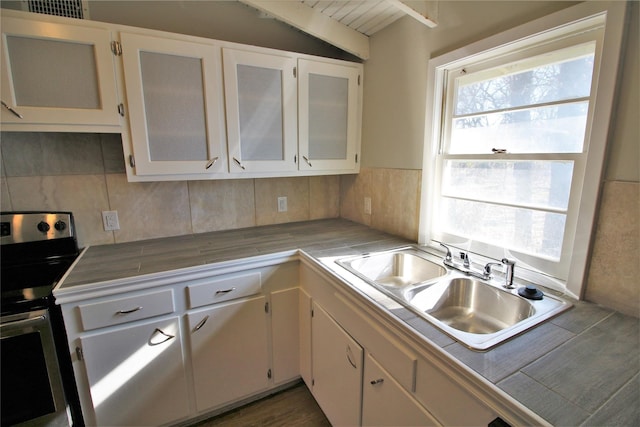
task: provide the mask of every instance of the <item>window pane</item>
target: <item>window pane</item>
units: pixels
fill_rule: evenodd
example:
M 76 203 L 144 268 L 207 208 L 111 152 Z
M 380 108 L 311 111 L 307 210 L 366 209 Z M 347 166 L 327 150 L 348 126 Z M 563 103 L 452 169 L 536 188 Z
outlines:
M 566 210 L 568 206 L 573 168 L 573 161 L 502 161 L 480 160 L 447 160 L 444 164 L 442 188 L 443 195 L 483 201 L 535 207 Z
M 472 153 L 491 153 L 492 148 L 506 149 L 511 153 L 582 153 L 587 117 L 588 101 L 568 104 L 534 108 L 520 111 L 497 113 L 490 113 L 478 116 L 454 119 L 451 131 L 451 138 L 449 153 L 455 154 Z
M 594 58 L 593 53 L 587 56 L 540 66 L 522 72 L 506 74 L 514 67 L 519 68 L 517 64 L 505 64 L 497 71 L 501 76 L 477 82 L 477 76 L 471 75 L 465 76 L 458 79 L 458 90 L 456 94 L 455 115 L 462 115 L 493 111 L 580 98 L 589 96 L 591 84 Z M 468 80 L 473 81 L 465 85 Z M 591 46 L 592 51 L 596 46 Z
M 549 259 L 556 261 L 560 259 L 566 216 L 561 214 L 523 209 L 455 199 L 443 198 L 440 211 L 440 221 L 443 231 L 473 240 L 479 241 Z

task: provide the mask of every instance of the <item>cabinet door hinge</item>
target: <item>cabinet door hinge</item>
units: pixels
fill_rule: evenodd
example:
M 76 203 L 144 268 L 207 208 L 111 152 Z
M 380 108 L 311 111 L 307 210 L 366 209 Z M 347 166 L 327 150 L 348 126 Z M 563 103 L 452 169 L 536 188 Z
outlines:
M 125 116 L 125 112 L 123 103 L 119 103 L 117 107 L 118 113 L 121 117 L 123 117 Z
M 314 317 L 314 310 L 312 307 L 311 312 L 311 317 Z
M 116 56 L 122 56 L 122 46 L 121 42 L 117 41 L 112 41 L 111 43 L 111 47 L 112 53 Z
M 297 67 L 293 67 L 293 77 L 296 78 L 297 78 Z
M 265 302 L 265 313 L 269 313 L 269 302 Z
M 358 155 L 356 152 L 355 157 L 355 163 L 358 163 Z
M 361 75 L 358 75 L 357 82 L 358 86 L 362 85 L 361 84 Z
M 272 373 L 271 369 L 268 369 L 267 375 L 268 379 L 271 379 L 272 377 Z
M 80 346 L 76 346 L 75 351 L 76 355 L 78 360 L 81 361 L 83 360 L 83 352 L 81 347 Z
M 311 385 L 314 386 L 315 384 L 315 379 L 312 379 L 311 381 Z

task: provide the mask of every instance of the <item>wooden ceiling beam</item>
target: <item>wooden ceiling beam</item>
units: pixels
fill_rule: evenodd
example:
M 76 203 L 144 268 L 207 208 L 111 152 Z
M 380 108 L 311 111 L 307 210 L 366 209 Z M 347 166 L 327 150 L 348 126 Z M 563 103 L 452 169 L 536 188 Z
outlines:
M 369 46 L 369 38 L 365 35 L 358 32 L 298 1 L 268 0 L 238 0 L 241 2 L 290 25 L 302 31 L 337 47 L 364 60 L 368 60 L 370 55 Z

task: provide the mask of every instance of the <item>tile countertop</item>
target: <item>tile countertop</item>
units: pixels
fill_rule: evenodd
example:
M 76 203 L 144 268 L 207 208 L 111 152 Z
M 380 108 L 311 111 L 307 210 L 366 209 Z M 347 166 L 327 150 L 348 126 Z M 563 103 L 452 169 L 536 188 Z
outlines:
M 627 316 L 594 304 L 572 300 L 574 308 L 486 352 L 471 351 L 410 311 L 402 309 L 389 310 L 419 333 L 554 425 L 622 425 L 640 425 L 640 320 L 634 317 Z M 329 219 L 181 236 L 111 245 L 89 247 L 53 294 L 73 291 L 72 287 L 120 280 L 142 275 L 300 249 L 318 261 L 388 249 L 413 243 L 406 240 L 343 219 Z

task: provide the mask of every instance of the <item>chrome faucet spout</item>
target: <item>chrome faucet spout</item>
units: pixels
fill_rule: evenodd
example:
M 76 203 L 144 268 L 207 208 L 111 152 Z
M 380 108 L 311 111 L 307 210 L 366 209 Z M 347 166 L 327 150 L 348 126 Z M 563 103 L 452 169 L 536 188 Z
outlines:
M 514 289 L 513 281 L 514 275 L 515 261 L 507 259 L 508 258 L 504 258 L 500 261 L 506 266 L 505 279 L 505 283 L 503 286 L 507 289 Z
M 450 250 L 449 247 L 444 244 L 440 242 L 439 242 L 441 246 L 445 248 L 446 250 L 445 261 L 448 262 L 452 262 L 452 255 Z

